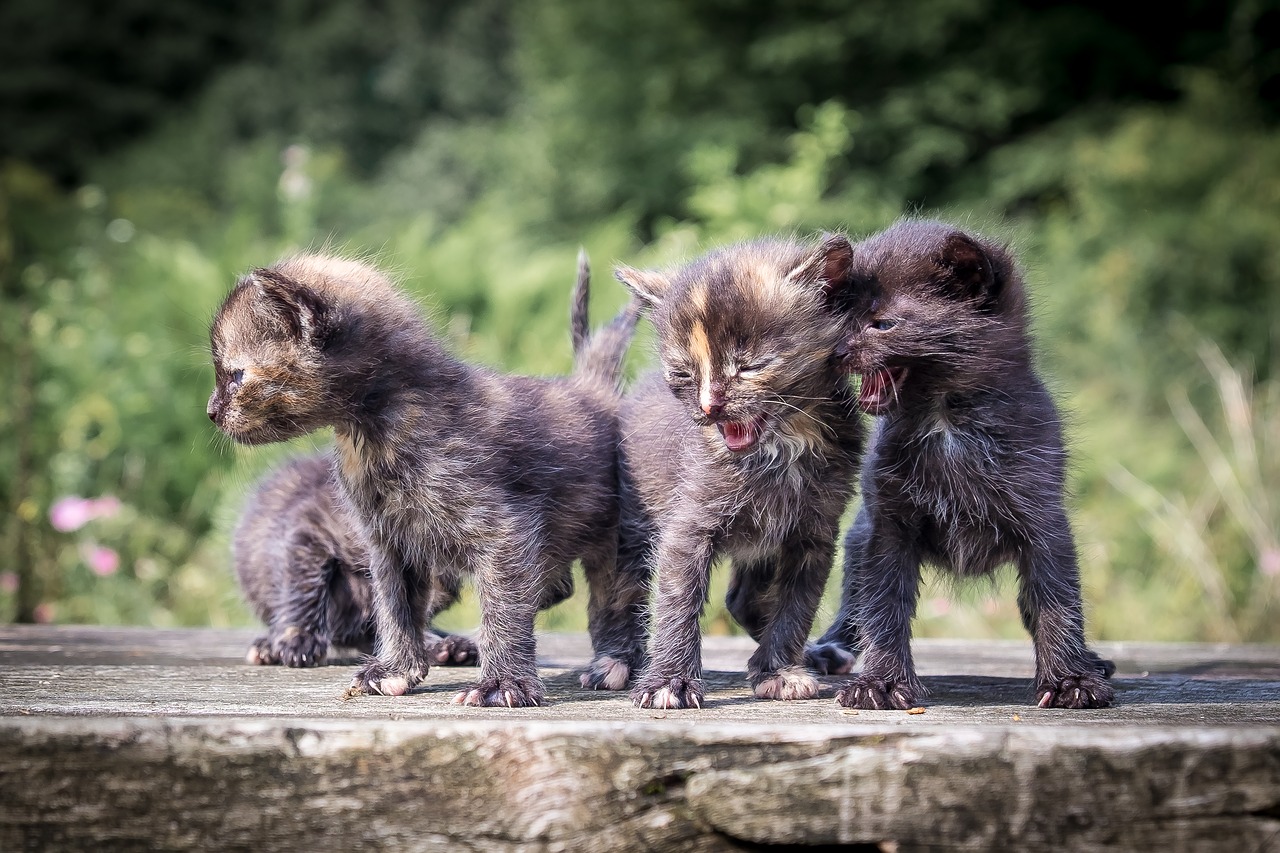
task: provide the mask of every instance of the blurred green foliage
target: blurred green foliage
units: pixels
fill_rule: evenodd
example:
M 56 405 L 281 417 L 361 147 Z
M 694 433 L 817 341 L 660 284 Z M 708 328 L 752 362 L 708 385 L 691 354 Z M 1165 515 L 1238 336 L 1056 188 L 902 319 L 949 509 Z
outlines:
M 438 331 L 463 358 L 514 371 L 552 374 L 568 370 L 567 302 L 579 243 L 596 265 L 593 316 L 602 321 L 624 301 L 610 264 L 674 264 L 711 246 L 761 233 L 872 232 L 908 212 L 939 216 L 1011 241 L 1025 260 L 1043 366 L 1068 418 L 1074 461 L 1072 508 L 1082 559 L 1090 634 L 1105 638 L 1280 640 L 1279 470 L 1280 182 L 1280 4 L 1272 0 L 1172 3 L 1153 27 L 1147 11 L 1122 4 L 946 0 L 793 3 L 704 0 L 611 6 L 580 0 L 243 4 L 86 6 L 59 18 L 55 5 L 16 0 L 0 10 L 0 51 L 10 60 L 0 90 L 0 383 L 0 487 L 7 512 L 0 565 L 0 619 L 159 624 L 249 624 L 230 569 L 227 534 L 254 479 L 285 455 L 325 444 L 326 435 L 253 451 L 231 445 L 207 421 L 207 320 L 238 274 L 297 249 L 326 249 L 370 258 L 392 269 L 419 298 Z M 919 635 L 1022 636 L 1009 577 L 987 588 L 927 587 L 916 622 Z M 582 628 L 582 592 L 541 619 L 546 628 Z M 735 630 L 719 604 L 724 572 L 704 621 L 708 631 Z M 470 601 L 445 620 L 456 628 L 475 624 Z M 651 362 L 643 333 L 630 368 Z

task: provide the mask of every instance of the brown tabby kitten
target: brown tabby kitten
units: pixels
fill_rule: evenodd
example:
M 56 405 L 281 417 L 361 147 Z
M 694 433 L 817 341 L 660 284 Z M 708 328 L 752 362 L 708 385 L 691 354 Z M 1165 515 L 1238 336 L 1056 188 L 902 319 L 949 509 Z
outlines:
M 252 610 L 268 626 L 268 633 L 254 641 L 245 657 L 249 663 L 295 667 L 316 666 L 325 662 L 332 644 L 373 652 L 374 632 L 368 546 L 340 496 L 331 455 L 311 455 L 289 460 L 264 478 L 246 504 L 233 539 L 233 557 L 240 586 Z M 432 595 L 425 641 L 433 664 L 473 665 L 478 652 L 472 640 L 431 627 L 429 619 L 458 600 L 458 586 L 444 587 L 439 576 Z M 572 576 L 566 573 L 563 582 L 548 588 L 559 601 L 572 594 Z
M 1035 689 L 1040 707 L 1098 708 L 1111 704 L 1114 692 L 1107 679 L 1115 668 L 1086 647 L 1077 557 L 1063 502 L 1066 459 L 1058 413 L 1033 364 L 1023 281 L 1007 249 L 938 221 L 905 221 L 855 247 L 854 273 L 870 296 L 850 313 L 850 329 L 843 349 L 851 371 L 861 374 L 860 406 L 877 417 L 862 475 L 863 505 L 845 540 L 844 592 L 840 616 L 819 643 L 864 651 L 863 669 L 838 694 L 842 705 L 868 709 L 911 708 L 924 692 L 913 667 L 909 626 L 916 607 L 921 563 L 929 563 L 964 578 L 984 575 L 1011 561 L 1017 568 L 1021 586 L 1019 605 L 1023 621 L 1033 638 L 1036 657 Z
M 733 559 L 728 609 L 760 644 L 748 663 L 748 675 L 758 698 L 802 699 L 816 696 L 819 682 L 805 667 L 805 645 L 831 565 L 840 517 L 851 496 L 863 436 L 855 403 L 835 351 L 842 338 L 842 321 L 829 308 L 847 284 L 851 247 L 844 237 L 829 237 L 817 246 L 782 240 L 759 240 L 716 251 L 671 274 L 620 268 L 615 274 L 648 306 L 658 337 L 663 375 L 646 377 L 623 401 L 624 546 L 643 554 L 657 566 L 657 600 L 650 663 L 631 691 L 635 705 L 668 708 L 702 706 L 700 615 L 706 602 L 713 562 L 722 555 Z
M 338 483 L 370 546 L 377 657 L 357 671 L 352 691 L 402 695 L 426 677 L 430 660 L 423 640 L 437 579 L 448 589 L 465 573 L 474 573 L 482 613 L 479 634 L 480 682 L 453 698 L 460 705 L 539 705 L 545 693 L 535 667 L 534 613 L 578 557 L 592 585 L 624 585 L 617 580 L 617 372 L 635 323 L 636 309 L 629 308 L 599 334 L 583 342 L 574 376 L 560 380 L 507 376 L 459 362 L 431 335 L 416 306 L 381 273 L 364 263 L 313 255 L 290 258 L 241 278 L 219 309 L 210 330 L 217 385 L 209 403 L 209 416 L 233 439 L 248 444 L 279 441 L 331 425 L 336 433 Z M 638 660 L 643 649 L 610 647 L 616 636 L 643 636 L 642 626 L 623 631 L 593 633 L 598 658 Z M 642 620 L 642 612 L 630 609 L 594 616 L 593 625 Z M 588 287 L 583 263 L 578 287 Z M 574 320 L 575 340 L 586 322 Z

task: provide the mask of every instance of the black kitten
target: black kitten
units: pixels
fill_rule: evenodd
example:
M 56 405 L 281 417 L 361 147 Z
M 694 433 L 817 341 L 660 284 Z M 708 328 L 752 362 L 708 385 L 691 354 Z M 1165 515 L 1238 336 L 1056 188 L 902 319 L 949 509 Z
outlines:
M 562 379 L 517 378 L 468 365 L 449 355 L 430 332 L 418 310 L 383 274 L 362 262 L 303 255 L 251 273 L 239 281 L 215 315 L 211 335 L 216 384 L 208 414 L 230 437 L 247 444 L 279 441 L 331 425 L 336 433 L 337 481 L 370 546 L 377 657 L 357 671 L 352 691 L 401 695 L 425 678 L 430 665 L 424 638 L 438 577 L 447 589 L 466 573 L 474 573 L 481 610 L 479 683 L 454 697 L 459 704 L 513 706 L 539 704 L 544 696 L 535 661 L 534 614 L 580 557 L 590 584 L 609 589 L 627 586 L 615 577 L 618 550 L 617 371 L 635 324 L 636 310 L 628 309 L 597 335 L 585 339 L 585 317 L 574 319 L 574 339 L 581 344 L 574 376 Z M 615 636 L 642 636 L 643 628 L 603 632 L 614 619 L 642 622 L 642 610 L 626 608 L 593 614 L 593 640 L 610 673 L 616 660 L 638 660 L 643 650 L 608 646 Z M 582 263 L 574 306 L 586 305 L 587 274 Z
M 913 667 L 910 640 L 922 562 L 964 577 L 982 576 L 1011 561 L 1020 578 L 1019 606 L 1024 624 L 1033 637 L 1036 657 L 1035 693 L 1041 707 L 1107 707 L 1114 697 L 1108 678 L 1115 668 L 1086 647 L 1077 559 L 1063 501 L 1066 458 L 1058 413 L 1033 364 L 1022 279 L 1008 250 L 939 222 L 907 220 L 855 246 L 854 271 L 870 297 L 850 310 L 850 329 L 844 347 L 850 371 L 861 375 L 859 404 L 876 419 L 862 475 L 863 505 L 845 540 L 844 594 L 839 618 L 819 643 L 864 651 L 862 670 L 838 694 L 842 705 L 867 709 L 911 708 L 924 692 Z
M 245 657 L 249 663 L 295 667 L 318 666 L 327 659 L 331 645 L 373 652 L 374 632 L 368 546 L 357 523 L 341 500 L 330 455 L 314 455 L 290 459 L 265 477 L 248 500 L 234 534 L 233 551 L 235 568 L 242 591 L 254 613 L 267 625 L 268 633 L 254 641 Z M 429 615 L 426 641 L 432 662 L 447 665 L 472 665 L 477 659 L 476 647 L 470 639 L 431 628 Z M 430 612 L 432 616 L 456 602 L 459 591 L 456 585 L 447 588 L 439 584 L 431 596 Z M 572 593 L 571 575 L 568 589 L 556 589 L 563 597 Z
M 855 401 L 835 352 L 843 337 L 841 320 L 829 307 L 847 283 L 851 249 L 844 237 L 830 237 L 817 246 L 778 240 L 762 240 L 716 251 L 671 274 L 620 268 L 616 275 L 648 306 L 658 335 L 663 375 L 645 378 L 625 399 L 623 413 L 623 547 L 637 550 L 657 566 L 657 600 L 650 664 L 631 691 L 636 705 L 673 708 L 702 705 L 699 617 L 706 602 L 713 563 L 721 555 L 732 557 L 733 574 L 726 605 L 760 645 L 748 663 L 748 675 L 758 698 L 801 699 L 816 697 L 819 682 L 804 666 L 806 640 L 831 567 L 840 518 L 851 496 L 863 436 Z

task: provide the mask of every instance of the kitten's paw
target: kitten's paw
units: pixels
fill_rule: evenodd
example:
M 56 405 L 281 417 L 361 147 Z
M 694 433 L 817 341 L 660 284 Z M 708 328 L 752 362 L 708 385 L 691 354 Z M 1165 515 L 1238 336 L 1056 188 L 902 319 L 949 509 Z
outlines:
M 438 640 L 428 641 L 426 652 L 430 660 L 435 664 L 447 666 L 475 666 L 479 659 L 478 648 L 474 641 L 467 637 L 453 634 L 442 635 Z
M 805 665 L 819 674 L 828 675 L 845 674 L 851 672 L 857 659 L 857 654 L 836 643 L 819 643 L 807 643 L 805 650 Z
M 776 672 L 762 674 L 754 684 L 754 695 L 761 699 L 784 700 L 811 699 L 817 697 L 819 686 L 818 681 L 811 673 L 800 667 L 785 667 Z
M 701 680 L 677 676 L 668 678 L 657 676 L 646 676 L 631 690 L 631 697 L 634 705 L 641 708 L 676 709 L 695 707 L 701 709 L 704 696 Z
M 1094 667 L 1101 673 L 1104 678 L 1110 679 L 1116 670 L 1114 662 L 1108 659 L 1104 659 L 1095 652 L 1089 651 L 1090 659 Z
M 628 662 L 622 659 L 607 655 L 599 655 L 594 658 L 580 677 L 582 687 L 597 690 L 609 690 L 616 691 L 625 689 L 631 677 L 632 668 Z
M 1072 709 L 1101 708 L 1110 706 L 1114 700 L 1114 691 L 1111 685 L 1098 669 L 1081 674 L 1072 674 L 1050 679 L 1037 685 L 1038 706 L 1042 708 L 1061 708 Z
M 252 665 L 277 665 L 281 662 L 272 650 L 270 641 L 267 636 L 256 638 L 249 648 L 245 656 L 245 661 Z
M 905 682 L 877 677 L 876 675 L 863 673 L 850 680 L 838 693 L 837 700 L 844 707 L 868 710 L 909 710 L 917 705 L 917 690 Z
M 484 678 L 470 689 L 461 691 L 453 697 L 453 703 L 459 705 L 513 708 L 542 705 L 545 697 L 542 682 L 537 678 L 507 678 Z
M 274 657 L 282 664 L 289 667 L 308 667 L 320 665 L 328 655 L 329 639 L 306 631 L 295 626 L 289 626 L 272 638 L 271 645 Z
M 364 663 L 354 676 L 348 693 L 373 694 L 391 696 L 404 695 L 426 677 L 426 669 L 412 672 L 395 672 L 374 658 Z

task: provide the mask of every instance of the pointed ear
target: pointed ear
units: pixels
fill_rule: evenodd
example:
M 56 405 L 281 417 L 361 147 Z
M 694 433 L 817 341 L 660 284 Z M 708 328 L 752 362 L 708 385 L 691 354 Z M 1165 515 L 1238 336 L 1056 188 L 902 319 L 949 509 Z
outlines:
M 323 297 L 316 291 L 270 269 L 258 269 L 252 274 L 252 278 L 275 315 L 281 319 L 288 334 L 295 339 L 316 346 L 323 346 L 328 339 L 332 330 L 332 310 Z
M 853 282 L 853 247 L 845 234 L 824 234 L 818 246 L 786 276 L 789 281 L 820 288 L 824 297 L 829 304 L 842 302 Z
M 985 309 L 994 306 L 1000 294 L 1000 279 L 996 276 L 991 259 L 983 246 L 966 234 L 957 231 L 948 235 L 934 258 L 938 271 L 935 281 L 941 291 L 951 298 L 979 303 L 979 307 Z
M 657 271 L 639 270 L 625 266 L 619 266 L 614 269 L 614 276 L 629 289 L 649 310 L 661 304 L 671 289 L 671 280 L 665 275 Z

